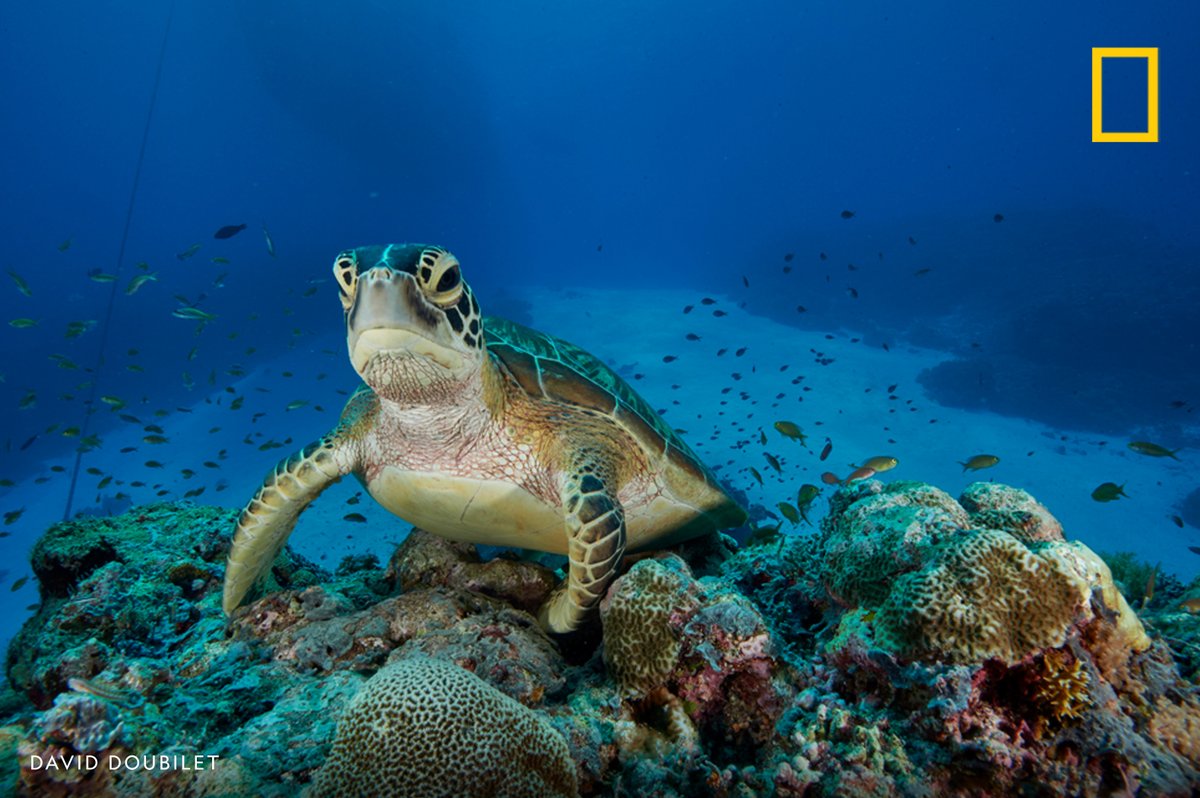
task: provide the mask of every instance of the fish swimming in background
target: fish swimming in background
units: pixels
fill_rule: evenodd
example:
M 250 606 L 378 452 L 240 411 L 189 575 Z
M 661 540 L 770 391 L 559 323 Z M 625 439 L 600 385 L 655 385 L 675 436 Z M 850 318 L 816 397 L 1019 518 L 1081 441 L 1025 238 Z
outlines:
M 1128 444 L 1129 449 L 1140 454 L 1155 457 L 1169 457 L 1176 460 L 1180 459 L 1175 455 L 1180 449 L 1170 450 L 1157 444 L 1141 441 L 1135 441 Z
M 850 210 L 843 210 L 840 215 L 842 219 L 848 220 L 855 216 L 855 212 Z
M 793 422 L 784 420 L 774 422 L 774 427 L 778 432 L 786 437 L 799 441 L 801 445 L 805 445 L 806 437 L 801 428 Z
M 146 273 L 133 276 L 125 290 L 126 295 L 134 295 L 146 282 L 157 281 L 157 273 Z
M 9 322 L 10 326 L 17 329 L 27 329 L 37 326 L 38 322 L 35 319 L 24 317 L 14 319 Z
M 1116 500 L 1121 497 L 1129 497 L 1123 492 L 1124 484 L 1120 485 L 1110 482 L 1105 482 L 1100 485 L 1091 493 L 1091 497 L 1098 502 L 1110 502 Z
M 876 475 L 876 471 L 868 466 L 864 466 L 857 469 L 845 478 L 844 482 L 847 483 L 864 479 L 868 479 Z
M 964 473 L 968 470 L 976 471 L 988 468 L 994 466 L 1000 461 L 999 457 L 988 454 L 980 454 L 971 457 L 966 461 L 958 463 L 963 466 Z
M 72 237 L 68 237 L 57 246 L 58 251 L 65 252 L 71 248 L 72 242 Z
M 883 472 L 888 471 L 897 466 L 899 462 L 897 458 L 890 456 L 876 456 L 870 458 L 863 462 L 862 467 L 869 468 L 877 472 Z
M 824 461 L 828 458 L 832 451 L 833 447 L 832 441 L 827 437 L 824 445 L 820 453 L 819 458 L 820 461 Z
M 751 474 L 759 484 L 761 486 L 765 485 L 763 479 L 759 471 L 753 467 L 747 467 Z
M 199 243 L 195 243 L 176 255 L 178 260 L 186 260 L 192 257 L 201 249 L 202 245 Z
M 237 225 L 227 225 L 222 227 L 215 232 L 213 236 L 214 239 L 229 239 L 246 228 L 247 224 L 239 224 Z
M 27 297 L 31 297 L 32 293 L 26 281 L 18 274 L 14 271 L 10 269 L 7 273 L 13 281 L 20 292 Z
M 194 307 L 189 306 L 175 309 L 172 313 L 173 317 L 189 320 L 194 320 L 208 322 L 217 318 L 216 314 L 211 314 Z
M 841 479 L 836 476 L 833 472 L 823 472 L 820 478 L 822 482 L 828 485 L 837 485 L 841 484 Z
M 275 247 L 271 236 L 264 222 L 262 225 L 262 229 L 268 254 L 272 257 L 276 257 Z
M 780 502 L 776 505 L 784 517 L 794 525 L 798 524 L 800 521 L 800 517 L 797 509 L 787 502 Z
M 777 458 L 768 452 L 764 452 L 763 455 L 769 464 L 776 472 L 781 474 L 782 472 L 781 464 Z

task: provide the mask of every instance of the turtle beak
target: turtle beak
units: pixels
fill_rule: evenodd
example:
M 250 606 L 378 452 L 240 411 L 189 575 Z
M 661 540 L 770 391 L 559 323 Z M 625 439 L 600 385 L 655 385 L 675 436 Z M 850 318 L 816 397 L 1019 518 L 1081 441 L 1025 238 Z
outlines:
M 444 315 L 425 300 L 414 276 L 385 267 L 375 267 L 358 276 L 353 302 L 347 313 L 347 341 L 352 363 L 361 375 L 371 358 L 380 353 L 425 356 L 444 367 L 454 369 L 462 368 L 464 358 L 453 348 L 453 342 L 444 327 Z

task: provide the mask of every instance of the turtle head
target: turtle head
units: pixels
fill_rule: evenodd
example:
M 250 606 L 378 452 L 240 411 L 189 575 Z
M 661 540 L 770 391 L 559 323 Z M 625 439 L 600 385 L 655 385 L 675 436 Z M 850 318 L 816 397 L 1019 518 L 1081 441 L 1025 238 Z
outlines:
M 346 317 L 348 350 L 353 367 L 377 395 L 394 400 L 422 402 L 442 394 L 476 374 L 485 358 L 480 309 L 462 275 L 458 259 L 441 247 L 409 244 L 354 248 L 338 254 L 333 267 Z

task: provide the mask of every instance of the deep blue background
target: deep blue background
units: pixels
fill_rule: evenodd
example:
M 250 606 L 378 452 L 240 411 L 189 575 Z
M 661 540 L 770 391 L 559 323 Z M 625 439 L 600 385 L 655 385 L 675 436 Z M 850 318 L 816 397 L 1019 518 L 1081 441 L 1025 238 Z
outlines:
M 638 287 L 679 283 L 736 294 L 765 313 L 798 324 L 864 330 L 876 342 L 906 338 L 961 354 L 926 381 L 942 400 L 1115 432 L 1151 428 L 1178 444 L 1195 442 L 1200 231 L 1200 8 L 1194 2 L 998 4 L 590 2 L 313 3 L 176 0 L 120 289 L 144 260 L 161 278 L 130 298 L 120 291 L 100 393 L 146 394 L 167 405 L 187 402 L 181 371 L 200 382 L 236 362 L 250 367 L 300 336 L 337 325 L 328 265 L 344 246 L 420 239 L 452 247 L 489 310 L 505 310 L 505 287 L 544 283 Z M 3 441 L 13 448 L 51 423 L 80 424 L 83 372 L 58 369 L 46 356 L 62 352 L 87 367 L 96 359 L 99 330 L 65 341 L 67 321 L 102 318 L 109 287 L 86 279 L 89 270 L 113 271 L 169 2 L 48 2 L 0 8 L 0 209 L 5 263 L 33 286 L 32 299 L 2 285 L 3 316 L 38 318 L 33 331 L 1 326 Z M 1161 143 L 1096 145 L 1090 141 L 1090 48 L 1094 46 L 1158 46 L 1161 58 Z M 202 334 L 169 314 L 181 294 L 221 317 Z M 24 459 L 71 442 L 46 434 L 24 455 L 7 457 L 8 475 L 19 475 Z M 226 242 L 211 239 L 218 226 L 246 222 L 250 228 Z M 259 228 L 267 223 L 279 255 L 268 258 Z M 32 388 L 38 406 L 18 413 L 17 402 Z M 190 261 L 174 257 L 195 241 L 204 246 Z M 314 297 L 302 296 L 311 280 L 326 281 Z M 787 252 L 796 253 L 791 275 L 780 270 Z M 131 361 L 148 366 L 144 376 L 123 369 Z

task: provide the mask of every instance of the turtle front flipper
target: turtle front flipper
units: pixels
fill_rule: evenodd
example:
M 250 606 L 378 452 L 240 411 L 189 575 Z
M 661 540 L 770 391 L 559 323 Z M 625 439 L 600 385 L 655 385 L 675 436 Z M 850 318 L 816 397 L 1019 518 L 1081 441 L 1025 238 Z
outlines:
M 278 463 L 243 510 L 238 520 L 226 567 L 223 596 L 223 611 L 228 614 L 236 608 L 256 581 L 270 566 L 292 531 L 300 513 L 325 489 L 353 470 L 349 457 L 344 457 L 336 433 L 313 443 Z
M 539 621 L 544 628 L 557 633 L 565 633 L 576 629 L 599 603 L 615 575 L 625 548 L 626 532 L 623 508 L 617 499 L 615 486 L 588 469 L 568 475 L 564 485 L 562 495 L 568 541 L 569 572 L 567 577 L 539 609 Z

